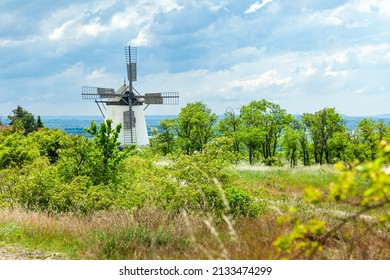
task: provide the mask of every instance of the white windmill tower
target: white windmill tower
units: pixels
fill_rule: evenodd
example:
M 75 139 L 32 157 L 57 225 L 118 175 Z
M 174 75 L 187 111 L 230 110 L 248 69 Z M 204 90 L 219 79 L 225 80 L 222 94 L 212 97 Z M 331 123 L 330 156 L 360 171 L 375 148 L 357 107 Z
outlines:
M 176 92 L 168 92 L 146 93 L 143 95 L 139 94 L 133 87 L 133 82 L 137 81 L 137 48 L 129 46 L 125 48 L 128 84 L 124 83 L 117 91 L 111 88 L 106 88 L 82 86 L 82 99 L 94 99 L 105 120 L 112 119 L 114 127 L 121 122 L 122 128 L 118 141 L 123 145 L 129 145 L 133 144 L 140 145 L 146 145 L 149 143 L 148 139 L 147 128 L 144 114 L 144 110 L 151 104 L 173 105 L 177 105 L 179 100 L 179 94 Z

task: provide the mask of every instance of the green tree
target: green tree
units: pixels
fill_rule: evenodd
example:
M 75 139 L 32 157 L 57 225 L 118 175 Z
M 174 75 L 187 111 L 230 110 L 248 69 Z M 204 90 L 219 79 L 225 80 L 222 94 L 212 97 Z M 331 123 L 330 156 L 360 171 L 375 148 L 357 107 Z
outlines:
M 258 149 L 262 155 L 266 164 L 271 163 L 272 159 L 275 155 L 277 150 L 277 145 L 284 127 L 287 124 L 292 120 L 292 116 L 288 114 L 287 115 L 285 110 L 280 108 L 280 106 L 263 99 L 259 101 L 253 101 L 241 108 L 241 115 L 244 127 L 243 137 L 249 150 L 250 163 L 253 155 L 253 149 Z
M 376 157 L 378 149 L 377 147 L 379 142 L 379 135 L 375 132 L 376 126 L 376 122 L 371 119 L 363 119 L 358 123 L 358 127 L 357 130 L 359 135 L 361 139 L 361 143 L 364 145 L 365 149 L 365 155 L 368 160 L 374 160 Z
M 341 132 L 346 130 L 346 128 L 343 119 L 340 114 L 337 113 L 334 108 L 325 108 L 313 114 L 305 113 L 302 117 L 302 122 L 307 126 L 310 133 L 311 138 L 313 142 L 315 162 L 322 165 L 324 161 L 328 164 L 331 163 L 331 147 L 329 146 L 329 142 L 336 132 Z
M 44 128 L 44 125 L 42 121 L 40 116 L 38 114 L 36 125 L 37 129 Z
M 361 120 L 358 124 L 356 132 L 359 138 L 359 142 L 363 147 L 364 151 L 361 156 L 362 160 L 364 159 L 369 160 L 373 160 L 377 157 L 378 149 L 378 145 L 380 141 L 384 140 L 388 140 L 390 130 L 389 126 L 385 124 L 382 120 L 378 122 L 373 121 L 375 120 L 365 118 Z
M 22 108 L 21 106 L 17 106 L 17 108 L 12 111 L 12 115 L 7 116 L 10 120 L 10 125 L 14 126 L 18 129 L 23 129 L 26 135 L 31 132 L 35 130 L 36 130 L 36 123 L 33 115 L 27 111 Z
M 390 141 L 390 126 L 383 122 L 385 121 L 381 120 L 376 124 L 376 128 L 378 135 L 379 141 L 385 140 L 386 141 Z
M 299 139 L 301 153 L 300 153 L 303 164 L 306 166 L 310 165 L 310 161 L 311 147 L 308 136 L 308 129 L 303 123 L 301 118 L 299 118 L 296 129 L 299 131 L 298 136 L 298 141 Z
M 175 138 L 177 134 L 177 119 L 163 119 L 159 124 L 159 130 L 156 130 L 152 133 L 152 137 L 150 142 L 151 146 L 159 152 L 164 156 L 169 155 L 167 154 L 172 154 L 176 146 L 176 142 Z
M 354 158 L 349 148 L 351 144 L 349 139 L 349 135 L 347 131 L 338 131 L 333 135 L 329 142 L 329 146 L 332 153 L 332 156 L 338 161 L 349 162 L 353 161 Z
M 217 129 L 221 135 L 229 138 L 232 139 L 233 143 L 233 152 L 235 156 L 235 161 L 237 164 L 239 160 L 242 147 L 242 140 L 240 136 L 241 133 L 243 128 L 242 124 L 242 120 L 240 116 L 236 114 L 234 110 L 232 108 L 228 108 L 225 113 L 225 118 L 221 119 L 218 125 Z
M 31 140 L 38 145 L 40 152 L 41 156 L 48 158 L 51 164 L 57 163 L 59 156 L 59 152 L 63 149 L 67 149 L 70 139 L 69 135 L 67 135 L 65 131 L 58 129 L 49 129 L 45 128 L 31 133 L 26 137 L 33 139 Z
M 69 182 L 75 178 L 79 176 L 85 176 L 90 177 L 94 181 L 101 176 L 99 170 L 100 165 L 95 162 L 100 160 L 95 158 L 98 153 L 95 150 L 95 144 L 89 139 L 81 135 L 76 136 L 70 136 L 69 142 L 66 148 L 59 151 L 59 155 L 58 166 L 59 172 L 64 181 Z
M 181 111 L 178 116 L 178 139 L 185 154 L 191 154 L 196 151 L 202 151 L 204 147 L 214 136 L 214 132 L 213 127 L 216 123 L 217 117 L 204 103 L 200 102 L 196 102 L 187 104 Z
M 95 121 L 91 122 L 90 128 L 86 128 L 85 131 L 94 137 L 93 142 L 95 146 L 93 153 L 93 161 L 89 163 L 95 166 L 93 168 L 95 171 L 95 176 L 94 180 L 95 184 L 101 183 L 106 183 L 110 181 L 114 181 L 117 175 L 118 168 L 120 164 L 127 155 L 125 152 L 120 152 L 119 148 L 120 144 L 118 141 L 119 134 L 121 129 L 121 124 L 118 124 L 114 129 L 112 126 L 112 120 L 107 120 L 101 123 L 99 127 L 97 125 Z
M 284 151 L 286 157 L 289 161 L 290 165 L 290 167 L 293 167 L 297 165 L 298 154 L 300 149 L 300 139 L 302 138 L 302 134 L 304 133 L 300 128 L 299 123 L 296 119 L 290 123 L 292 124 L 286 126 L 284 130 L 281 142 L 282 147 Z
M 262 129 L 260 121 L 261 115 L 261 110 L 257 110 L 257 104 L 253 100 L 249 105 L 241 107 L 241 117 L 244 128 L 239 135 L 246 147 L 248 151 L 249 162 L 252 166 L 255 158 L 256 150 L 259 150 L 262 144 L 262 140 L 264 137 L 264 132 Z

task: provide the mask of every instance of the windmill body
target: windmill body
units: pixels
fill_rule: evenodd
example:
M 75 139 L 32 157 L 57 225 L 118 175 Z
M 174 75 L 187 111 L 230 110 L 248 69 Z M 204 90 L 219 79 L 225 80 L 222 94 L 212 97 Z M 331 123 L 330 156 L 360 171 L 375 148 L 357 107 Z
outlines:
M 147 93 L 143 95 L 139 94 L 134 88 L 132 84 L 137 80 L 137 49 L 128 46 L 125 52 L 126 56 L 127 76 L 129 84 L 124 83 L 118 90 L 107 88 L 92 87 L 86 86 L 82 87 L 82 99 L 94 99 L 105 120 L 112 120 L 114 127 L 120 123 L 122 124 L 122 129 L 118 141 L 123 145 L 129 145 L 134 144 L 143 146 L 149 143 L 148 139 L 147 128 L 144 114 L 144 110 L 151 104 L 170 105 L 174 105 L 178 104 L 179 96 L 177 92 L 153 93 Z
M 129 109 L 128 100 L 125 98 L 121 98 L 117 97 L 106 100 L 106 108 L 105 119 L 112 119 L 114 127 L 121 122 L 122 126 L 122 129 L 117 140 L 124 145 L 128 145 L 135 144 L 143 146 L 149 144 L 148 137 L 147 128 L 144 113 L 145 104 L 141 102 L 137 102 L 131 106 L 131 111 Z M 125 87 L 126 87 L 128 91 L 128 86 L 123 85 L 118 91 Z M 133 114 L 131 121 L 130 119 L 130 111 Z

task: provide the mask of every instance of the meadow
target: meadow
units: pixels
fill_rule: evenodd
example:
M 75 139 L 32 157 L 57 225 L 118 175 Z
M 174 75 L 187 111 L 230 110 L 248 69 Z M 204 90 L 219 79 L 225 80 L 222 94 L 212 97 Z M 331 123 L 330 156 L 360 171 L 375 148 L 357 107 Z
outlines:
M 331 228 L 356 211 L 357 206 L 349 203 L 337 203 L 333 201 L 325 201 L 315 204 L 304 202 L 304 190 L 309 187 L 314 187 L 328 193 L 330 184 L 339 176 L 333 166 L 318 166 L 290 168 L 286 167 L 243 166 L 229 166 L 253 196 L 260 207 L 260 211 L 257 217 L 235 217 L 229 214 L 224 214 L 218 217 L 209 213 L 187 213 L 183 211 L 176 214 L 153 207 L 143 207 L 130 211 L 100 211 L 84 215 L 70 213 L 48 214 L 44 212 L 28 211 L 21 209 L 3 209 L 0 213 L 0 244 L 18 246 L 32 251 L 37 249 L 57 253 L 64 259 L 277 259 L 285 258 L 302 259 L 390 259 L 390 229 L 388 225 L 381 225 L 372 220 L 371 216 L 361 215 L 348 222 L 323 243 L 322 249 L 311 255 L 301 254 L 292 255 L 280 252 L 274 243 L 277 238 L 291 230 L 292 226 L 288 223 L 280 223 L 280 218 L 294 209 L 294 216 L 306 222 L 314 217 L 326 221 L 327 227 Z

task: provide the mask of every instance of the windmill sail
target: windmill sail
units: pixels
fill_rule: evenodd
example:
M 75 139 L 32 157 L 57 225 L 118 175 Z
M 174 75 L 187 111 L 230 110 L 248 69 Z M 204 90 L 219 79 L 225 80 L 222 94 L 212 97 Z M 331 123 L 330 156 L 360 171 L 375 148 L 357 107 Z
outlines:
M 82 94 L 81 94 L 83 99 L 102 99 L 113 98 L 117 97 L 122 95 L 120 95 L 116 94 L 114 89 L 110 88 L 103 88 L 95 87 L 83 86 L 82 89 Z
M 146 93 L 144 97 L 145 103 L 146 104 L 156 104 L 173 105 L 177 105 L 179 102 L 179 94 L 176 92 L 165 92 L 163 93 Z
M 134 47 L 127 46 L 125 50 L 126 50 L 126 59 L 127 73 L 127 77 L 130 84 L 134 81 L 137 81 L 137 67 L 136 62 L 137 64 L 137 49 Z
M 123 127 L 124 139 L 124 143 L 122 144 L 128 145 L 132 144 L 137 143 L 136 122 L 134 111 L 130 110 L 128 111 L 124 111 L 123 114 Z

